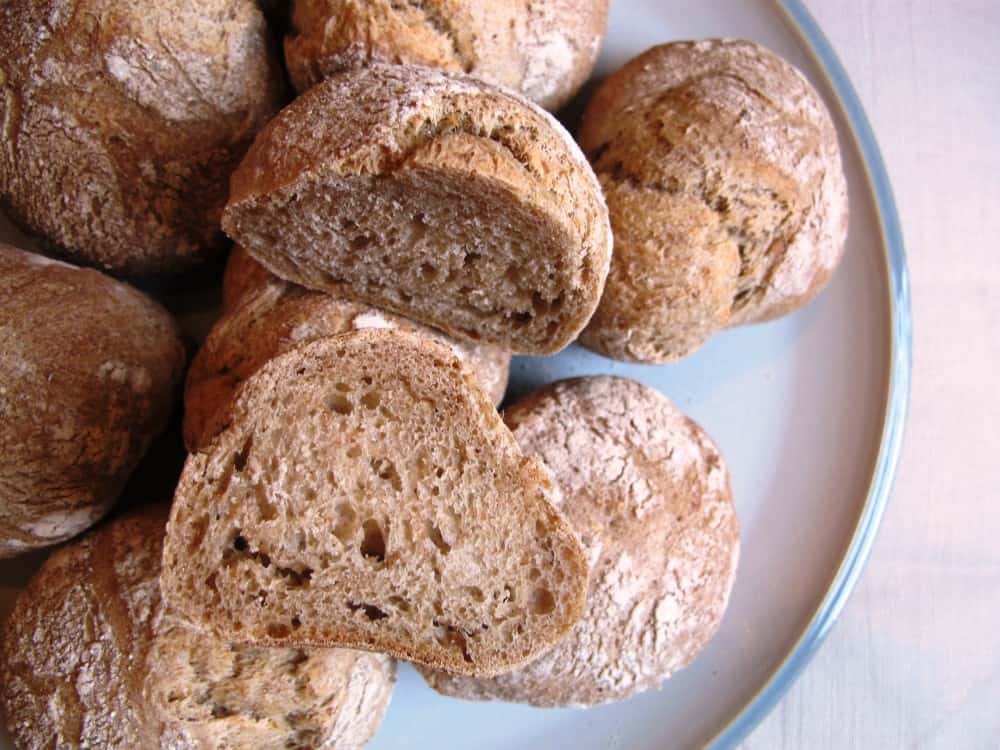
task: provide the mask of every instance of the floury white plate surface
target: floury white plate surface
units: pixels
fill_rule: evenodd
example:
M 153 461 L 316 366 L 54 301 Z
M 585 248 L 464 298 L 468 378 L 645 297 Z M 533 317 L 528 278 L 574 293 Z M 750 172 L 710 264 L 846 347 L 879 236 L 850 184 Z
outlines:
M 672 40 L 722 36 L 747 38 L 765 44 L 804 70 L 825 95 L 838 123 L 850 189 L 851 217 L 847 254 L 829 289 L 805 311 L 769 324 L 726 332 L 680 364 L 659 367 L 618 365 L 575 346 L 553 358 L 517 358 L 513 365 L 510 398 L 557 378 L 607 372 L 633 377 L 661 390 L 709 430 L 729 462 L 742 526 L 741 562 L 730 606 L 718 636 L 695 664 L 667 681 L 663 688 L 621 703 L 590 710 L 541 710 L 502 704 L 480 704 L 439 698 L 408 665 L 400 667 L 398 688 L 372 750 L 419 748 L 488 750 L 571 747 L 575 750 L 619 748 L 655 749 L 734 745 L 773 706 L 823 639 L 861 570 L 884 507 L 895 464 L 906 405 L 909 368 L 909 313 L 904 262 L 894 207 L 876 147 L 844 73 L 799 2 L 708 0 L 614 0 L 608 36 L 597 72 L 603 75 L 653 44 Z M 0 563 L 0 617 L 43 555 Z M 0 238 L 24 245 L 21 236 L 0 226 Z M 0 749 L 13 746 L 1 735 Z

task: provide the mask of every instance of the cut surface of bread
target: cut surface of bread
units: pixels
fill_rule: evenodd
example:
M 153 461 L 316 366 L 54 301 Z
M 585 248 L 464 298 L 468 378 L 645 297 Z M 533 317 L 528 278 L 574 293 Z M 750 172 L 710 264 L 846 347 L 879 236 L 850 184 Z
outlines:
M 189 456 L 175 495 L 164 553 L 162 587 L 169 604 L 187 618 L 229 640 L 256 644 L 338 646 L 377 650 L 426 665 L 467 674 L 489 675 L 508 670 L 548 649 L 569 630 L 582 613 L 588 570 L 577 538 L 550 501 L 555 488 L 540 461 L 523 456 L 495 410 L 464 366 L 446 347 L 405 332 L 371 329 L 311 342 L 271 360 L 239 388 L 227 427 L 200 453 Z
M 195 452 L 224 426 L 228 414 L 227 405 L 238 385 L 268 360 L 289 349 L 318 338 L 368 328 L 401 329 L 443 343 L 470 368 L 479 383 L 494 404 L 502 402 L 508 381 L 510 354 L 495 346 L 456 340 L 438 331 L 362 303 L 307 289 L 279 279 L 264 270 L 265 279 L 250 281 L 239 304 L 217 321 L 194 360 L 188 374 L 184 399 L 184 438 L 188 451 Z M 250 258 L 238 263 L 243 269 L 263 268 Z M 256 274 L 241 275 L 248 280 Z
M 557 382 L 509 408 L 504 415 L 523 451 L 545 459 L 562 491 L 561 508 L 581 537 L 591 568 L 586 612 L 567 638 L 536 660 L 512 672 L 486 680 L 424 670 L 428 684 L 446 695 L 471 699 L 516 701 L 539 706 L 592 705 L 620 699 L 659 686 L 663 679 L 692 661 L 716 632 L 725 611 L 736 570 L 739 547 L 739 527 L 725 463 L 705 432 L 659 393 L 632 380 L 604 375 Z
M 528 101 L 466 76 L 413 66 L 379 65 L 334 76 L 300 96 L 263 130 L 232 179 L 230 199 L 222 219 L 225 231 L 275 274 L 305 286 L 368 302 L 433 326 L 459 337 L 496 344 L 512 352 L 544 354 L 560 350 L 574 339 L 595 310 L 610 265 L 610 225 L 600 187 L 578 147 L 557 121 Z

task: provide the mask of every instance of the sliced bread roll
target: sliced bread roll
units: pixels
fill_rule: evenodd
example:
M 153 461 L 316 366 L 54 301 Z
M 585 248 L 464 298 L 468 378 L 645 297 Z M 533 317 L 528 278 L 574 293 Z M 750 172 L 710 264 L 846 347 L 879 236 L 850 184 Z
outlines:
M 599 52 L 607 24 L 609 0 L 522 2 L 487 0 L 425 0 L 421 2 L 399 2 L 395 0 L 294 0 L 291 30 L 285 41 L 285 55 L 292 81 L 301 92 L 328 75 L 371 61 L 417 64 L 470 74 L 480 79 L 515 90 L 549 110 L 562 106 L 588 78 Z
M 509 351 L 542 354 L 558 351 L 572 341 L 590 318 L 598 302 L 610 261 L 611 236 L 606 207 L 595 176 L 570 136 L 551 116 L 523 99 L 466 76 L 417 67 L 379 65 L 338 75 L 316 86 L 283 110 L 260 134 L 233 177 L 223 223 L 226 232 L 275 274 L 305 286 L 363 301 L 436 327 L 458 337 L 495 344 Z
M 529 660 L 557 642 L 581 616 L 588 569 L 577 539 L 550 499 L 555 488 L 540 461 L 525 457 L 472 376 L 447 347 L 409 333 L 373 329 L 317 340 L 272 359 L 238 389 L 227 428 L 203 452 L 189 456 L 174 498 L 161 582 L 168 603 L 194 622 L 229 640 L 271 645 L 333 645 L 378 650 L 423 664 L 467 674 L 493 675 Z
M 0 711 L 18 748 L 169 748 L 173 750 L 262 750 L 359 747 L 371 737 L 384 714 L 394 683 L 394 663 L 386 656 L 342 649 L 272 649 L 230 645 L 192 628 L 163 609 L 158 582 L 167 508 L 153 507 L 110 522 L 80 540 L 54 552 L 19 597 L 0 640 Z
M 706 434 L 659 393 L 629 379 L 601 376 L 564 381 L 545 388 L 509 409 L 505 416 L 522 450 L 545 459 L 562 491 L 560 507 L 581 537 L 591 568 L 586 612 L 567 638 L 537 660 L 513 672 L 490 679 L 476 679 L 426 670 L 424 675 L 432 687 L 445 694 L 470 699 L 496 699 L 542 706 L 587 706 L 625 698 L 643 690 L 658 687 L 663 679 L 692 661 L 718 629 L 733 584 L 739 548 L 739 527 L 724 461 Z
M 340 299 L 281 280 L 271 276 L 255 290 L 249 290 L 238 307 L 218 321 L 195 358 L 189 371 L 185 392 L 184 437 L 188 451 L 195 452 L 222 430 L 228 417 L 228 406 L 238 385 L 274 356 L 309 341 L 331 335 L 369 328 L 384 328 L 408 331 L 444 344 L 471 369 L 489 398 L 497 405 L 503 399 L 509 372 L 510 355 L 496 347 L 456 341 L 443 334 L 390 313 L 386 313 L 357 302 Z

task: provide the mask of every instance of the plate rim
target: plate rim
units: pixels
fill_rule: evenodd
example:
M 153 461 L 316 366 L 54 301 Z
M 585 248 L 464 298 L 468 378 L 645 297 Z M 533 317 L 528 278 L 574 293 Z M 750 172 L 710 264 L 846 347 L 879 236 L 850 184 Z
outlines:
M 713 750 L 733 747 L 746 738 L 777 705 L 822 645 L 854 589 L 868 559 L 890 497 L 900 456 L 909 405 L 912 362 L 912 321 L 908 270 L 900 220 L 885 164 L 871 125 L 848 74 L 816 20 L 801 0 L 779 0 L 778 7 L 818 67 L 846 120 L 848 135 L 857 151 L 869 186 L 881 235 L 886 271 L 890 327 L 889 373 L 879 446 L 866 498 L 846 551 L 824 595 L 799 637 L 757 691 L 742 708 L 706 745 Z

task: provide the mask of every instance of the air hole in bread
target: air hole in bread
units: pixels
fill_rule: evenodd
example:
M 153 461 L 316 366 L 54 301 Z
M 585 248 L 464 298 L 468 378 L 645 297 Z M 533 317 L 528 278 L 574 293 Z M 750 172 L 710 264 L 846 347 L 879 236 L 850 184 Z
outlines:
M 463 267 L 469 267 L 473 265 L 482 257 L 480 253 L 470 252 L 465 254 L 463 258 Z
M 246 467 L 253 443 L 253 436 L 251 433 L 244 442 L 239 452 L 234 455 L 234 468 L 236 472 L 241 473 Z
M 465 587 L 464 591 L 475 601 L 479 603 L 483 602 L 485 599 L 484 595 L 482 591 L 479 587 L 473 586 L 468 586 L 470 587 Z
M 341 415 L 349 415 L 353 410 L 353 406 L 349 399 L 340 393 L 332 393 L 327 399 L 327 405 L 330 410 Z
M 394 464 L 386 458 L 374 459 L 370 461 L 370 465 L 375 474 L 381 479 L 389 482 L 392 487 L 396 492 L 400 492 L 402 489 L 401 479 Z
M 247 540 L 241 535 L 237 535 L 234 539 L 233 543 L 233 547 L 236 551 L 240 552 L 244 552 L 248 550 L 249 546 Z
M 379 406 L 381 398 L 378 391 L 373 390 L 365 393 L 362 397 L 361 402 L 363 406 L 369 409 L 374 409 Z
M 372 235 L 366 234 L 358 234 L 351 238 L 350 243 L 351 250 L 357 251 L 362 250 L 371 245 L 374 239 Z
M 386 543 L 382 528 L 376 519 L 367 519 L 362 525 L 364 533 L 363 539 L 360 546 L 360 551 L 363 556 L 374 560 L 380 563 L 384 561 L 386 549 Z
M 423 280 L 428 281 L 433 281 L 437 276 L 437 269 L 432 265 L 428 263 L 423 263 L 420 267 L 420 275 Z
M 459 649 L 462 653 L 463 659 L 470 664 L 472 660 L 468 650 L 466 636 L 462 631 L 448 624 L 439 622 L 435 619 L 434 623 L 435 629 L 435 639 L 443 646 Z
M 541 574 L 538 568 L 532 567 L 529 572 L 529 580 L 533 581 L 538 579 L 541 575 Z
M 293 630 L 298 630 L 301 626 L 301 619 L 297 616 L 292 616 L 290 623 Z
M 357 520 L 357 514 L 353 506 L 349 503 L 344 502 L 337 505 L 338 520 L 333 530 L 333 534 L 345 545 L 349 545 L 358 527 Z
M 377 606 L 365 603 L 356 603 L 352 601 L 348 601 L 344 604 L 353 612 L 362 611 L 371 622 L 376 622 L 390 616 Z
M 541 520 L 536 520 L 535 527 L 535 531 L 537 536 L 542 537 L 546 537 L 549 533 L 549 529 L 547 525 Z
M 528 607 L 530 612 L 535 615 L 547 615 L 552 613 L 555 608 L 555 599 L 553 595 L 549 590 L 542 588 L 538 588 L 533 591 L 529 600 Z
M 534 316 L 532 312 L 516 312 L 511 314 L 510 319 L 512 324 L 517 328 L 523 328 L 530 324 Z
M 361 455 L 361 451 L 360 447 L 356 444 L 352 444 L 347 448 L 346 455 L 347 457 L 353 459 L 357 458 Z
M 388 602 L 397 609 L 402 612 L 409 612 L 411 608 L 409 602 L 403 597 L 396 595 L 389 596 Z
M 270 638 L 279 639 L 287 639 L 291 633 L 289 626 L 282 623 L 269 623 L 266 629 L 267 634 Z
M 516 603 L 516 589 L 509 585 L 504 585 L 504 593 L 501 601 L 505 602 Z
M 212 706 L 211 715 L 213 719 L 226 718 L 235 715 L 235 711 L 223 705 L 216 704 Z
M 439 528 L 433 522 L 427 521 L 425 524 L 425 530 L 428 537 L 443 555 L 447 555 L 451 550 L 451 546 L 445 540 Z

